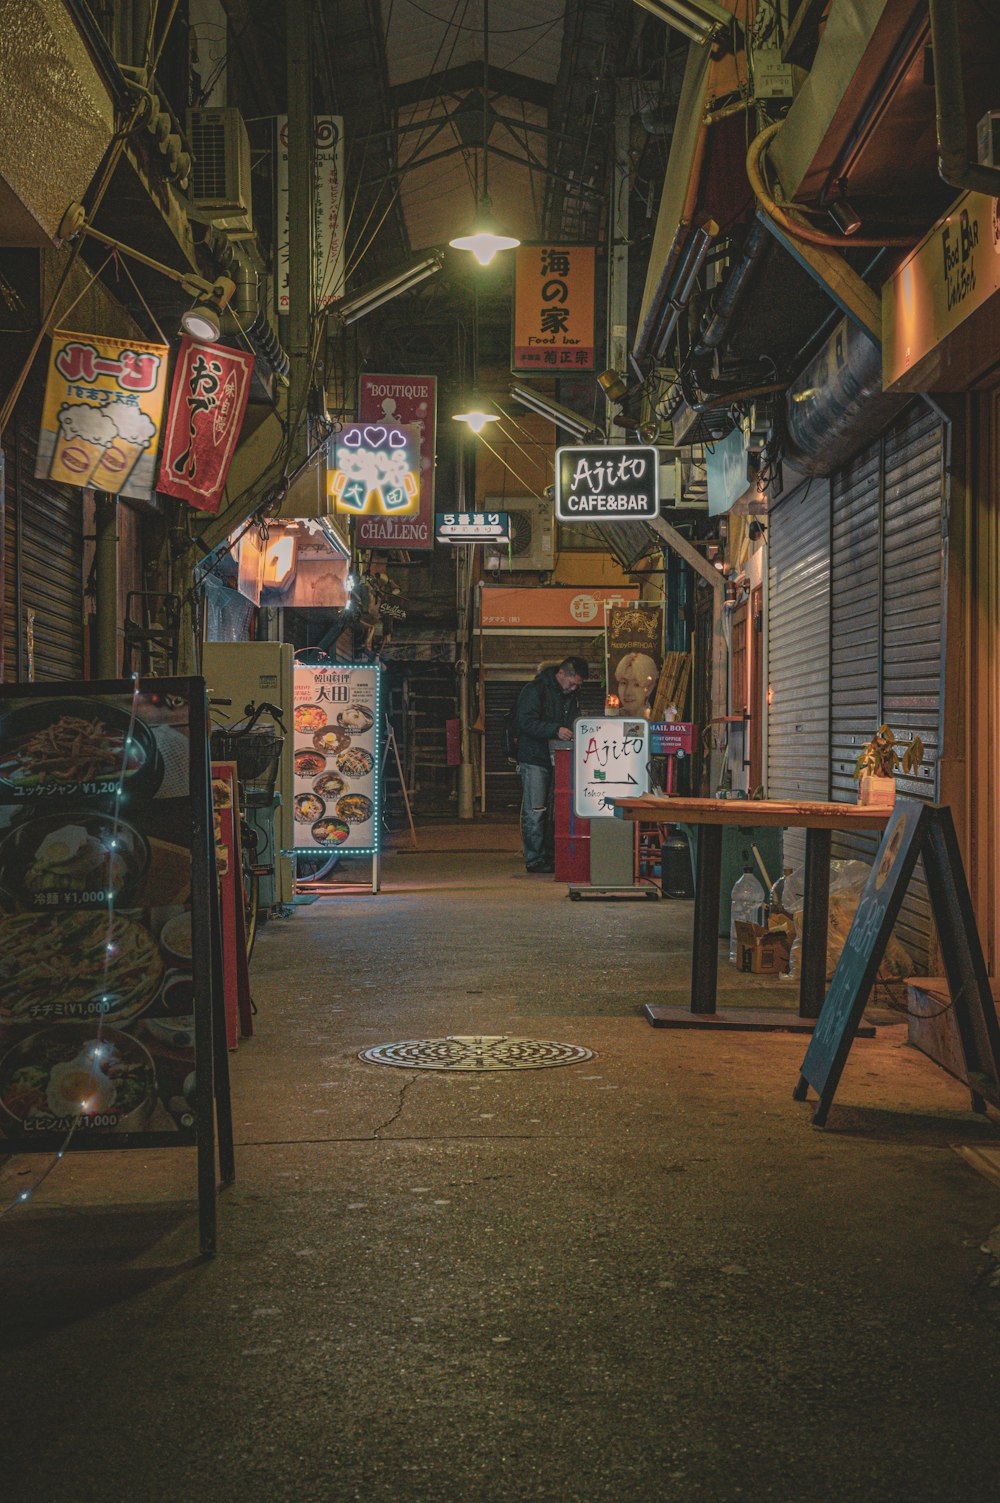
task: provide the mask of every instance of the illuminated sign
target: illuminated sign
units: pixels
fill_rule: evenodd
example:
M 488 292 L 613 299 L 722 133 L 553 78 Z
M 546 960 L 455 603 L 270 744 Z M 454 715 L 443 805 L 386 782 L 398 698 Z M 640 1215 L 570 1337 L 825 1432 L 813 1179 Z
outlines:
M 515 252 L 514 317 L 512 323 L 512 371 L 527 373 L 552 371 L 573 372 L 595 370 L 595 309 L 596 253 L 593 245 L 521 245 Z
M 659 516 L 659 455 L 656 447 L 566 446 L 558 449 L 556 455 L 555 513 L 560 522 L 647 520 Z
M 510 538 L 509 514 L 505 512 L 465 514 L 438 513 L 436 519 L 436 540 L 454 543 L 473 543 L 485 541 L 508 543 Z
M 417 515 L 420 501 L 420 433 L 416 426 L 381 423 L 359 423 L 346 426 L 330 440 L 328 487 L 337 512 L 358 517 L 374 515 L 392 517 Z

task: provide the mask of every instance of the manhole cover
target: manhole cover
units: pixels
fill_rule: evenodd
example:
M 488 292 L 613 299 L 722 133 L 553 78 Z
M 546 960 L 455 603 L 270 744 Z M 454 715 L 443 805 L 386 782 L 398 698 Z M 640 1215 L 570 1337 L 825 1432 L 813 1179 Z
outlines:
M 358 1057 L 368 1062 L 417 1069 L 467 1071 L 538 1069 L 579 1063 L 593 1058 L 593 1051 L 578 1046 L 551 1041 L 509 1036 L 450 1036 L 445 1038 L 405 1041 L 381 1045 L 361 1052 Z

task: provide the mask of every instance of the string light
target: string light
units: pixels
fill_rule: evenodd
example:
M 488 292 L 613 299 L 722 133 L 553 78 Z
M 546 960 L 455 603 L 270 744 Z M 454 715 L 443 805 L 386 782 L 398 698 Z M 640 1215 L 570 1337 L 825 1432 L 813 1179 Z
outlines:
M 114 941 L 114 902 L 116 894 L 113 888 L 112 854 L 118 847 L 118 836 L 121 814 L 120 806 L 124 801 L 124 787 L 130 759 L 128 753 L 134 742 L 133 734 L 138 714 L 140 695 L 140 675 L 135 671 L 131 676 L 133 686 L 129 720 L 124 740 L 122 761 L 114 796 L 115 804 L 112 820 L 112 834 L 106 854 L 107 863 L 107 927 L 100 998 L 97 1008 L 96 1037 L 90 1053 L 92 1060 L 99 1061 L 106 1057 L 109 1048 L 102 1040 L 106 1012 L 115 999 L 115 994 L 102 990 L 108 986 L 110 960 L 118 948 Z M 9 1202 L 0 1208 L 0 1217 L 28 1201 L 50 1175 L 59 1161 L 63 1159 L 77 1130 L 95 1098 L 90 1097 L 79 1103 L 79 1110 L 72 1120 L 61 1145 L 43 1171 L 29 1188 L 21 1191 Z

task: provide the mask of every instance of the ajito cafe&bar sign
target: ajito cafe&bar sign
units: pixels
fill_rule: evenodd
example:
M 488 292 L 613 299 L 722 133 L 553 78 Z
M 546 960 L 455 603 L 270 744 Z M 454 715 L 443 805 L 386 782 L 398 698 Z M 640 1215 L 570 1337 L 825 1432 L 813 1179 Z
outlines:
M 632 446 L 612 447 L 602 446 L 564 446 L 556 451 L 555 512 L 560 522 L 643 520 L 655 519 L 659 513 L 659 452 L 654 446 Z

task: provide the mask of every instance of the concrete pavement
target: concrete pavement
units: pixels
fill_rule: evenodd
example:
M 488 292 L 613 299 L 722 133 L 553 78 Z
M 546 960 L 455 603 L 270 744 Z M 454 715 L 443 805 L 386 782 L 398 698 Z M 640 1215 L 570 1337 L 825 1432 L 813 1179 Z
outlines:
M 336 895 L 264 928 L 253 964 L 258 1032 L 232 1057 L 238 1181 L 220 1197 L 220 1256 L 198 1261 L 191 1153 L 87 1154 L 65 1160 L 26 1210 L 0 1221 L 0 1342 L 3 1348 L 2 1495 L 8 1503 L 286 1503 L 363 1499 L 729 1502 L 740 1500 L 985 1500 L 997 1495 L 1000 1344 L 994 1256 L 983 1250 L 1000 1218 L 1000 1191 L 957 1157 L 953 1144 L 1000 1142 L 996 1125 L 969 1113 L 967 1092 L 909 1046 L 898 1023 L 855 1045 L 825 1131 L 790 1097 L 806 1043 L 802 1037 L 654 1031 L 639 1014 L 644 1000 L 686 997 L 690 904 L 568 902 L 563 888 L 523 873 L 509 833 L 477 825 L 456 852 L 454 833 L 387 857 L 384 893 Z M 594 1050 L 594 1060 L 564 1068 L 474 1076 L 377 1067 L 358 1060 L 360 1049 L 405 1038 L 502 1033 L 558 1040 Z M 790 994 L 728 972 L 735 1002 Z M 39 1169 L 23 1157 L 0 1170 L 4 1200 Z

